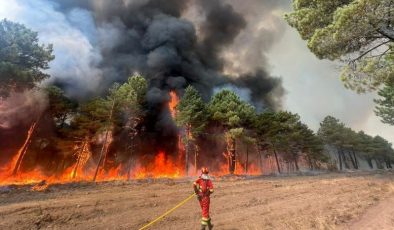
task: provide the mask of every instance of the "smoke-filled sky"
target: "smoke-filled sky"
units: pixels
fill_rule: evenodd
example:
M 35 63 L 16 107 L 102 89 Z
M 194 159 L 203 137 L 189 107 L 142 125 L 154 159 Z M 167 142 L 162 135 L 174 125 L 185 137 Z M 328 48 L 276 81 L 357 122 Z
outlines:
M 164 92 L 171 89 L 180 90 L 187 84 L 192 84 L 207 96 L 221 88 L 231 88 L 258 107 L 279 107 L 300 114 L 303 121 L 316 131 L 321 120 L 327 115 L 332 115 L 340 119 L 355 130 L 363 130 L 372 135 L 379 134 L 394 143 L 394 127 L 382 124 L 373 112 L 373 95 L 359 95 L 344 88 L 338 77 L 339 67 L 336 63 L 318 60 L 309 51 L 295 30 L 289 27 L 283 19 L 283 14 L 291 9 L 291 0 L 117 0 L 113 1 L 97 0 L 68 0 L 0 0 L 0 18 L 5 18 L 22 23 L 39 32 L 40 41 L 54 44 L 56 58 L 52 63 L 49 71 L 52 76 L 49 81 L 62 86 L 70 96 L 77 98 L 85 98 L 103 90 L 116 81 L 124 81 L 127 76 L 137 71 L 147 75 L 151 83 L 148 95 L 150 101 L 162 100 Z

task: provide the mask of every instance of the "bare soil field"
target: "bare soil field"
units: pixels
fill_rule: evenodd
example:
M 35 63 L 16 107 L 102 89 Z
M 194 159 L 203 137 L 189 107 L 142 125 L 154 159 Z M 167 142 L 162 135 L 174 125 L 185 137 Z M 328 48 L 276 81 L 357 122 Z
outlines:
M 352 173 L 326 174 L 311 176 L 301 175 L 270 177 L 244 177 L 238 176 L 214 178 L 215 191 L 211 200 L 211 216 L 216 229 L 360 229 L 389 229 L 393 227 L 394 199 L 394 172 L 354 172 Z M 119 181 L 95 184 L 91 183 L 80 183 L 61 185 L 52 185 L 44 192 L 31 191 L 31 186 L 16 187 L 10 186 L 0 188 L 0 229 L 138 229 L 192 194 L 192 178 L 176 180 L 165 179 L 157 180 L 143 180 L 124 182 Z M 199 229 L 200 209 L 197 200 L 193 199 L 156 224 L 150 229 Z

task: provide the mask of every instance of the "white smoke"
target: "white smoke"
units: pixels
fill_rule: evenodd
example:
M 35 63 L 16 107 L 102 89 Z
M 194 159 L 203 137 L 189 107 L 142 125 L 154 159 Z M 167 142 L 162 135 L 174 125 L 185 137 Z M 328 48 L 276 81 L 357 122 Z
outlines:
M 38 32 L 40 42 L 54 44 L 54 51 L 55 59 L 50 64 L 50 68 L 47 72 L 51 75 L 50 82 L 55 82 L 59 81 L 66 85 L 61 85 L 71 97 L 83 97 L 85 93 L 93 92 L 99 87 L 102 79 L 102 71 L 97 67 L 102 58 L 100 52 L 97 48 L 96 34 L 98 33 L 94 24 L 93 18 L 90 12 L 82 9 L 74 9 L 66 14 L 60 13 L 56 10 L 56 4 L 50 2 L 45 0 L 1 0 L 0 9 L 0 18 L 6 18 L 10 20 L 24 24 L 29 28 Z
M 12 92 L 8 97 L 4 99 L 0 99 L 0 128 L 5 129 L 11 128 L 20 125 L 28 125 L 37 120 L 38 120 L 45 108 L 47 107 L 48 103 L 46 95 L 42 91 L 34 90 L 30 90 L 23 92 Z

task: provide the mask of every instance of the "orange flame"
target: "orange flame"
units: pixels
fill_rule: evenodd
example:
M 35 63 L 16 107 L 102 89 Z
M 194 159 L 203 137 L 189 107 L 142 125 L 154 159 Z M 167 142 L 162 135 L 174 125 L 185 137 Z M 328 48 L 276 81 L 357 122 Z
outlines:
M 175 118 L 176 114 L 176 107 L 179 102 L 179 99 L 175 91 L 172 91 L 168 94 L 170 94 L 170 100 L 168 105 L 171 113 L 172 118 Z
M 248 170 L 246 173 L 245 162 L 240 162 L 240 160 L 236 160 L 236 165 L 234 174 L 239 175 L 260 175 L 262 174 L 261 169 L 255 162 L 249 162 L 248 165 Z M 228 157 L 229 157 L 228 153 L 223 153 L 223 155 L 226 159 L 226 161 L 220 164 L 218 170 L 213 172 L 212 174 L 216 176 L 222 176 L 227 175 L 229 174 Z
M 79 175 L 82 175 L 83 173 L 83 169 L 84 169 L 86 164 L 89 160 L 91 157 L 91 153 L 89 149 L 89 144 L 87 140 L 85 140 L 82 144 L 82 145 L 77 151 L 75 154 L 77 157 L 77 161 L 74 166 L 74 168 L 71 174 L 71 178 L 75 178 Z
M 183 170 L 177 165 L 174 162 L 171 157 L 166 155 L 163 151 L 160 151 L 156 156 L 153 163 L 145 167 L 138 167 L 134 171 L 134 178 L 140 179 L 149 177 L 152 178 L 176 178 L 181 176 Z
M 45 181 L 44 183 L 41 183 L 37 184 L 30 189 L 33 191 L 44 191 L 48 188 L 49 184 L 48 185 Z
M 26 139 L 24 143 L 17 153 L 11 161 L 11 162 L 9 165 L 9 169 L 12 169 L 12 174 L 17 174 L 19 170 L 22 163 L 24 157 L 27 151 L 29 144 L 30 144 L 32 135 L 35 129 L 37 123 L 35 122 L 34 122 L 29 129 L 27 135 Z

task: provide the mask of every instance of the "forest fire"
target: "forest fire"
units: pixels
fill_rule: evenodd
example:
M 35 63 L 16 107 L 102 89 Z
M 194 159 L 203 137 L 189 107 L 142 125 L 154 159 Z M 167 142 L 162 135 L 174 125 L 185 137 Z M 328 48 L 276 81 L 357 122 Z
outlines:
M 222 58 L 222 51 L 230 46 L 246 25 L 242 15 L 224 3 L 195 5 L 180 1 L 168 9 L 167 4 L 158 3 L 126 4 L 117 0 L 115 9 L 105 3 L 99 18 L 94 6 L 89 3 L 80 6 L 75 2 L 64 8 L 60 0 L 58 10 L 69 8 L 86 8 L 93 20 L 100 18 L 93 26 L 108 25 L 108 28 L 94 28 L 90 31 L 104 31 L 108 29 L 130 35 L 129 31 L 141 31 L 138 37 L 126 36 L 117 42 L 111 40 L 113 36 L 100 37 L 106 33 L 97 33 L 97 46 L 90 44 L 88 50 L 96 50 L 98 55 L 78 56 L 76 62 L 68 63 L 73 57 L 65 58 L 67 64 L 55 64 L 63 59 L 64 55 L 53 55 L 53 51 L 67 43 L 41 45 L 37 33 L 24 25 L 5 20 L 0 23 L 4 31 L 25 31 L 33 38 L 29 44 L 18 44 L 18 38 L 26 35 L 5 36 L 16 40 L 6 44 L 16 44 L 20 50 L 38 50 L 31 58 L 39 61 L 33 66 L 7 58 L 14 56 L 25 60 L 21 52 L 7 54 L 4 60 L 13 67 L 2 74 L 5 78 L 0 88 L 0 137 L 3 141 L 0 145 L 0 184 L 37 184 L 34 190 L 45 190 L 48 184 L 87 181 L 125 180 L 129 179 L 196 176 L 200 167 L 207 166 L 213 175 L 238 174 L 259 174 L 261 170 L 252 159 L 245 159 L 245 141 L 241 137 L 253 131 L 243 132 L 242 124 L 251 124 L 249 107 L 236 94 L 232 94 L 222 86 L 233 86 L 251 90 L 251 102 L 260 102 L 269 107 L 275 107 L 274 91 L 281 88 L 281 83 L 257 66 L 237 74 L 235 78 L 223 72 L 227 61 Z M 200 7 L 206 14 L 201 25 L 194 24 L 193 20 L 183 17 L 187 7 Z M 227 148 L 224 136 L 237 129 L 240 135 L 232 137 L 231 168 L 221 153 Z M 78 68 L 85 65 L 75 65 L 86 60 L 89 68 L 85 70 L 72 71 L 64 68 L 48 71 L 53 66 L 66 66 Z M 111 15 L 124 15 L 119 18 L 122 28 L 113 27 Z M 50 78 L 48 85 L 40 85 L 42 81 Z M 214 92 L 217 88 L 223 88 L 217 97 Z M 199 26 L 208 30 L 197 34 Z M 265 84 L 256 84 L 258 79 L 264 79 Z M 26 69 L 27 76 L 20 76 L 14 73 L 24 73 Z M 229 20 L 234 29 L 227 30 Z M 222 39 L 216 40 L 217 33 Z M 165 31 L 166 36 L 158 36 Z M 91 78 L 83 73 L 92 74 Z M 253 152 L 255 159 L 258 151 Z M 27 82 L 20 82 L 21 77 Z
M 74 147 L 74 153 L 75 163 L 65 169 L 59 174 L 53 175 L 49 175 L 44 171 L 39 168 L 29 171 L 25 171 L 22 166 L 24 157 L 28 152 L 28 149 L 34 135 L 34 132 L 37 126 L 37 122 L 34 122 L 29 129 L 25 140 L 22 146 L 17 152 L 10 162 L 0 169 L 0 185 L 15 184 L 36 184 L 31 190 L 38 191 L 46 190 L 48 184 L 57 183 L 65 183 L 81 181 L 90 181 L 94 176 L 95 172 L 94 167 L 88 164 L 92 159 L 92 154 L 89 143 L 88 137 Z M 131 171 L 132 178 L 136 179 L 151 178 L 176 178 L 184 176 L 184 170 L 179 162 L 183 156 L 174 157 L 167 155 L 164 151 L 160 151 L 155 156 L 153 161 L 144 166 L 139 163 L 139 159 L 137 159 L 137 164 Z M 121 164 L 117 166 L 106 170 L 100 169 L 95 180 L 100 181 L 123 180 L 127 179 L 127 167 Z M 170 92 L 171 99 L 168 104 L 172 116 L 175 118 L 175 109 L 179 99 L 174 91 Z M 103 144 L 104 152 L 108 151 L 111 140 Z M 179 153 L 183 152 L 182 142 L 178 142 Z M 104 164 L 108 161 L 104 155 Z M 112 136 L 111 131 L 108 136 Z M 107 138 L 112 140 L 112 137 Z
M 168 156 L 162 151 L 160 151 L 155 157 L 154 162 L 151 164 L 145 167 L 137 168 L 134 172 L 134 178 L 140 179 L 145 178 L 177 178 L 184 175 L 184 173 L 180 166 L 175 163 L 175 161 Z

